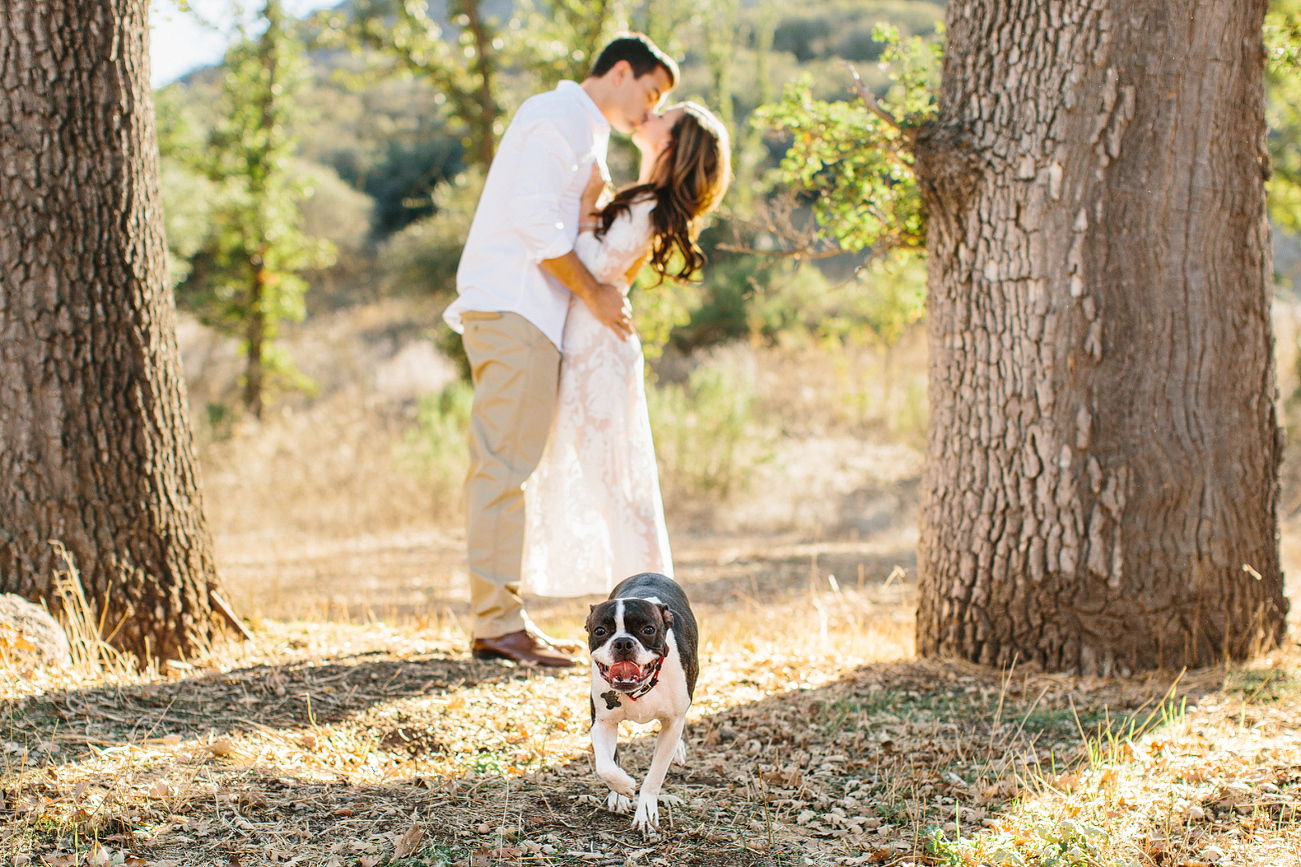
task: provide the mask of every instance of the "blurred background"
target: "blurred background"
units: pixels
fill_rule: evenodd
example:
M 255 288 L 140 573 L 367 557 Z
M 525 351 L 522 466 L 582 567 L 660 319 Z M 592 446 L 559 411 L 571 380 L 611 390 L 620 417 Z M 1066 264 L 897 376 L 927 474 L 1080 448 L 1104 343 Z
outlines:
M 648 356 L 648 391 L 675 560 L 683 574 L 705 580 L 718 600 L 769 602 L 813 588 L 861 593 L 894 606 L 899 642 L 908 644 L 919 487 L 926 425 L 925 262 L 916 221 L 891 234 L 911 195 L 906 170 L 880 165 L 859 214 L 827 214 L 838 193 L 818 189 L 823 174 L 803 172 L 805 130 L 839 124 L 847 148 L 866 114 L 853 78 L 894 112 L 926 113 L 925 92 L 937 79 L 944 4 L 927 0 L 430 0 L 234 2 L 154 0 L 151 53 L 162 162 L 162 188 L 182 348 L 219 567 L 241 611 L 256 617 L 460 622 L 465 593 L 461 483 L 466 467 L 465 428 L 471 397 L 457 338 L 440 320 L 492 148 L 519 102 L 563 78 L 581 79 L 600 45 L 622 26 L 643 30 L 681 61 L 683 80 L 670 99 L 697 99 L 723 115 L 732 130 L 736 181 L 702 241 L 710 260 L 699 285 L 639 284 L 631 295 Z M 1286 421 L 1296 416 L 1299 247 L 1297 83 L 1277 74 L 1270 79 L 1280 399 Z M 1301 557 L 1292 524 L 1301 507 L 1301 472 L 1291 456 L 1284 469 L 1284 567 Z M 615 181 L 633 178 L 633 148 L 616 135 L 610 153 Z M 891 202 L 891 214 L 870 213 L 875 202 Z

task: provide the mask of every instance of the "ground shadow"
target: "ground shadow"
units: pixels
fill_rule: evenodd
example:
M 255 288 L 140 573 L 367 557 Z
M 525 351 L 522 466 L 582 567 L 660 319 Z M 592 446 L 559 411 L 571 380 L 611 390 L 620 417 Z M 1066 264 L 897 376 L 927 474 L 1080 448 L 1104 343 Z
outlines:
M 1177 701 L 1192 704 L 1219 686 L 1223 672 L 1157 673 L 1126 679 L 1088 679 L 988 670 L 964 663 L 915 660 L 864 666 L 823 687 L 787 691 L 693 720 L 688 729 L 688 767 L 672 771 L 665 792 L 682 800 L 665 807 L 663 837 L 649 842 L 602 806 L 605 792 L 585 757 L 555 755 L 522 777 L 490 773 L 411 778 L 375 786 L 315 779 L 256 760 L 203 756 L 184 776 L 204 784 L 170 788 L 153 801 L 86 812 L 61 829 L 49 822 L 32 832 L 34 858 L 75 847 L 74 837 L 116 844 L 153 862 L 172 858 L 185 865 L 270 864 L 303 854 L 318 864 L 337 854 L 343 863 L 426 864 L 596 864 L 655 863 L 739 867 L 798 864 L 812 852 L 824 864 L 839 856 L 881 864 L 924 855 L 930 830 L 948 825 L 970 835 L 1021 796 L 1030 771 L 1050 779 L 1087 759 L 1087 744 L 1102 732 L 1134 734 Z M 397 661 L 339 658 L 322 665 L 258 666 L 215 677 L 160 683 L 152 692 L 104 689 L 66 693 L 3 709 L 8 716 L 55 708 L 113 721 L 137 719 L 124 733 L 183 735 L 257 722 L 265 727 L 325 725 L 375 703 L 539 675 L 498 664 L 429 656 Z M 401 756 L 416 744 L 442 741 L 439 714 L 410 709 L 406 742 L 383 742 L 378 748 Z M 27 790 L 6 793 L 7 819 L 22 820 L 19 804 L 69 797 L 38 777 Z M 653 735 L 631 737 L 621 749 L 621 762 L 637 778 L 646 771 Z M 295 688 L 336 685 L 334 704 L 307 708 L 290 700 Z M 423 835 L 412 860 L 385 859 L 414 824 Z M 563 688 L 582 688 L 583 680 L 574 676 Z
M 7 740 L 34 753 L 41 764 L 50 766 L 77 761 L 93 748 L 150 739 L 208 737 L 259 727 L 293 729 L 339 723 L 364 712 L 372 706 L 401 699 L 430 696 L 533 675 L 526 669 L 476 660 L 466 654 L 429 653 L 400 658 L 387 657 L 381 650 L 315 660 L 252 666 L 127 686 L 107 686 L 57 691 L 0 703 L 0 717 L 8 726 Z

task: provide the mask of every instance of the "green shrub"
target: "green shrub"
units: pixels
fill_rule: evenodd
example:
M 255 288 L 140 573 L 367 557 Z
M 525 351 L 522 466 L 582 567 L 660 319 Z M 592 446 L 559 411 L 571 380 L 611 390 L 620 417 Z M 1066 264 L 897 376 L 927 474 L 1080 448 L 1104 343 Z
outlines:
M 669 383 L 648 388 L 648 402 L 664 486 L 667 491 L 693 497 L 725 498 L 730 494 L 746 488 L 757 465 L 771 457 L 754 419 L 756 393 L 755 382 L 733 362 L 701 365 L 691 372 L 686 384 Z
M 403 438 L 399 457 L 411 470 L 425 479 L 432 492 L 436 510 L 440 513 L 453 512 L 461 496 L 463 483 L 468 467 L 468 428 L 474 388 L 463 380 L 453 380 L 436 395 L 428 395 L 420 400 L 414 423 Z

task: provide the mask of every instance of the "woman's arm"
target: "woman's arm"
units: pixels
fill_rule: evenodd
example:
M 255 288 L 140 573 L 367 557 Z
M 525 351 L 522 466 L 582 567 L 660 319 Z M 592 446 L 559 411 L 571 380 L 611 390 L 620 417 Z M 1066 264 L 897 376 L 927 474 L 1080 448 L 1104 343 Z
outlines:
M 627 282 L 631 285 L 643 268 L 649 258 L 649 251 L 644 254 L 631 265 L 625 274 Z
M 588 183 L 580 199 L 579 222 L 579 232 L 592 231 L 599 225 L 600 214 L 597 204 L 601 196 L 607 189 L 607 184 L 600 171 L 600 163 L 594 163 Z
M 586 231 L 580 232 L 575 244 L 575 251 L 597 280 L 609 283 L 624 283 L 629 282 L 625 276 L 636 263 L 646 255 L 650 246 L 651 223 L 649 215 L 653 204 L 647 201 L 634 203 L 629 210 L 618 215 L 605 233 L 598 238 L 595 234 Z

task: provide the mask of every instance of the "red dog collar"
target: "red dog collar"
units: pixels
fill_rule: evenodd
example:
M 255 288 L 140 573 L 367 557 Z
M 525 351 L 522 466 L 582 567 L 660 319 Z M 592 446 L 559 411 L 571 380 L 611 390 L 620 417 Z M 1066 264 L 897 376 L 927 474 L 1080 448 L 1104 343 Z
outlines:
M 644 686 L 639 688 L 633 692 L 626 694 L 630 701 L 634 701 L 646 695 L 657 685 L 659 676 L 665 657 L 661 655 L 655 666 L 653 675 L 649 682 Z

